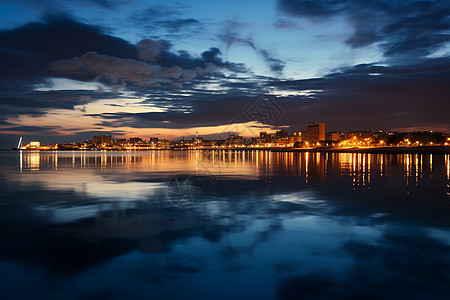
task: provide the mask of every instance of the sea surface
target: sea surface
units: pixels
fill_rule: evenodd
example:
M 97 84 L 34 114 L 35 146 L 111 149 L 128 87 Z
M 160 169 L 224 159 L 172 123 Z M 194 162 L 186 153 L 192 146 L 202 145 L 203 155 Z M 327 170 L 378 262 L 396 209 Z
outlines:
M 2 151 L 0 155 L 0 299 L 336 299 L 450 299 L 450 155 L 326 153 L 274 153 L 266 151 L 136 151 L 112 152 L 90 151 Z

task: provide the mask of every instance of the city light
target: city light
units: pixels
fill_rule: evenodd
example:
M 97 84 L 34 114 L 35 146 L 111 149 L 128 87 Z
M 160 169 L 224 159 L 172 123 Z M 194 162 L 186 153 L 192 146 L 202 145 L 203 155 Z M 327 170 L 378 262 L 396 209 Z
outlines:
M 60 143 L 56 144 L 42 144 L 38 141 L 32 141 L 18 148 L 25 150 L 108 150 L 112 151 L 129 150 L 142 151 L 146 150 L 193 149 L 278 149 L 326 148 L 333 149 L 362 149 L 382 147 L 400 147 L 448 146 L 450 138 L 445 134 L 432 131 L 404 133 L 377 131 L 358 131 L 325 133 L 325 123 L 310 124 L 305 132 L 299 131 L 290 134 L 285 130 L 273 132 L 260 132 L 260 137 L 244 137 L 236 133 L 229 133 L 226 138 L 208 140 L 202 137 L 196 132 L 195 136 L 189 139 L 168 140 L 151 137 L 147 139 L 142 137 L 120 138 L 115 139 L 110 135 L 93 136 L 92 139 L 79 143 L 74 142 L 69 144 Z M 22 138 L 19 143 L 21 146 Z

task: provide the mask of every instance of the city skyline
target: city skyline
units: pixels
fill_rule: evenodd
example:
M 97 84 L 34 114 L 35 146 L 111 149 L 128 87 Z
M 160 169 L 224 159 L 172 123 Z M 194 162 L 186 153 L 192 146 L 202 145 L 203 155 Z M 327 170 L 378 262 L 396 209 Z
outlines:
M 160 134 L 147 134 L 139 136 L 118 136 L 99 133 L 99 135 L 92 136 L 83 140 L 75 140 L 65 141 L 63 139 L 49 143 L 45 141 L 41 145 L 81 144 L 89 142 L 95 143 L 95 138 L 109 138 L 112 142 L 127 142 L 131 143 L 146 142 L 150 142 L 156 140 L 173 142 L 178 141 L 192 141 L 198 138 L 210 141 L 223 141 L 228 139 L 233 135 L 248 141 L 255 138 L 261 138 L 261 134 L 266 134 L 275 137 L 281 132 L 286 132 L 287 136 L 292 137 L 302 137 L 304 141 L 311 140 L 311 136 L 308 137 L 308 128 L 311 126 L 316 126 L 323 124 L 323 133 L 319 134 L 314 131 L 314 142 L 323 141 L 336 141 L 340 138 L 330 138 L 338 135 L 342 138 L 344 136 L 365 135 L 363 134 L 375 135 L 379 134 L 404 136 L 417 134 L 427 136 L 431 136 L 435 135 L 445 138 L 445 147 L 450 140 L 450 134 L 442 131 L 424 130 L 400 131 L 377 129 L 379 130 L 359 130 L 355 128 L 351 130 L 345 131 L 325 130 L 325 123 L 318 123 L 305 124 L 303 128 L 275 129 L 271 129 L 257 132 L 252 129 L 245 132 L 252 134 L 250 135 L 242 135 L 239 131 L 239 125 L 233 123 L 228 125 L 229 130 L 220 133 L 203 135 L 197 131 L 193 133 L 173 138 L 158 137 Z M 26 139 L 21 135 L 16 135 L 16 146 L 18 137 L 19 144 L 23 145 L 37 142 L 41 144 L 41 141 L 33 135 L 28 135 Z M 11 145 L 7 145 L 5 149 L 9 149 Z
M 30 150 L 112 150 L 116 151 L 127 150 L 228 150 L 236 149 L 245 150 L 276 150 L 283 149 L 287 151 L 327 151 L 331 152 L 350 151 L 405 152 L 416 151 L 431 153 L 448 153 L 450 141 L 450 136 L 446 133 L 430 131 L 401 132 L 377 131 L 359 131 L 355 130 L 346 132 L 325 132 L 325 123 L 313 123 L 308 125 L 306 130 L 290 132 L 284 129 L 273 132 L 261 131 L 258 136 L 246 137 L 240 136 L 238 132 L 225 132 L 217 139 L 205 138 L 196 132 L 194 137 L 169 140 L 156 137 L 143 137 L 117 138 L 110 135 L 100 135 L 92 136 L 92 139 L 81 142 L 43 144 L 39 141 L 33 140 L 27 143 L 20 137 L 17 146 L 13 149 Z
M 328 131 L 370 130 L 450 132 L 450 125 L 447 114 L 450 89 L 450 44 L 448 40 L 450 4 L 440 1 L 371 1 L 370 5 L 351 0 L 340 1 L 264 0 L 256 4 L 233 1 L 208 3 L 197 1 L 174 2 L 142 1 L 48 1 L 37 4 L 31 1 L 2 1 L 0 28 L 1 69 L 0 116 L 0 148 L 12 148 L 19 136 L 48 143 L 86 140 L 95 135 L 112 135 L 117 138 L 146 137 L 152 136 L 172 140 L 183 137 L 190 138 L 197 132 L 208 138 L 217 139 L 225 132 L 237 132 L 246 138 L 262 131 L 299 130 L 312 122 L 326 122 Z

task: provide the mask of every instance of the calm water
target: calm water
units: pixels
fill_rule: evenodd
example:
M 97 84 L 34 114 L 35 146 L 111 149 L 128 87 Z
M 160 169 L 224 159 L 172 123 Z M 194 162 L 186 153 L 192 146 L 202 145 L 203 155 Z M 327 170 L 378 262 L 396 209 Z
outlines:
M 204 151 L 106 152 L 21 152 L 0 152 L 0 299 L 306 299 L 341 298 L 406 299 L 448 299 L 450 295 L 450 155 L 394 155 Z

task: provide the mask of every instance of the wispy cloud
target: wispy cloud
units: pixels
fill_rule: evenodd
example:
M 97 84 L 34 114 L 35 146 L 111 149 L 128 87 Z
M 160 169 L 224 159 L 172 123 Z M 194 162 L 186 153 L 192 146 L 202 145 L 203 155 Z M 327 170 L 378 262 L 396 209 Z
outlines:
M 257 46 L 254 41 L 251 35 L 246 37 L 243 37 L 240 32 L 241 29 L 250 26 L 250 24 L 234 20 L 227 20 L 224 24 L 222 32 L 218 34 L 218 38 L 226 45 L 226 49 L 228 49 L 234 45 L 242 45 L 247 46 L 253 50 L 262 57 L 266 64 L 273 73 L 280 75 L 282 74 L 285 67 L 285 62 L 278 58 L 273 57 L 272 53 L 267 49 L 262 48 Z
M 413 60 L 419 57 L 427 57 L 445 45 L 449 43 L 450 36 L 449 32 L 450 28 L 450 4 L 445 1 L 433 1 L 409 0 L 394 2 L 388 2 L 381 0 L 366 2 L 355 0 L 336 1 L 332 0 L 319 0 L 315 1 L 303 0 L 278 0 L 278 9 L 287 15 L 294 17 L 311 19 L 317 22 L 322 22 L 338 18 L 344 18 L 354 29 L 353 33 L 344 43 L 353 48 L 358 48 L 377 43 L 383 51 L 386 58 L 393 59 L 398 61 Z

